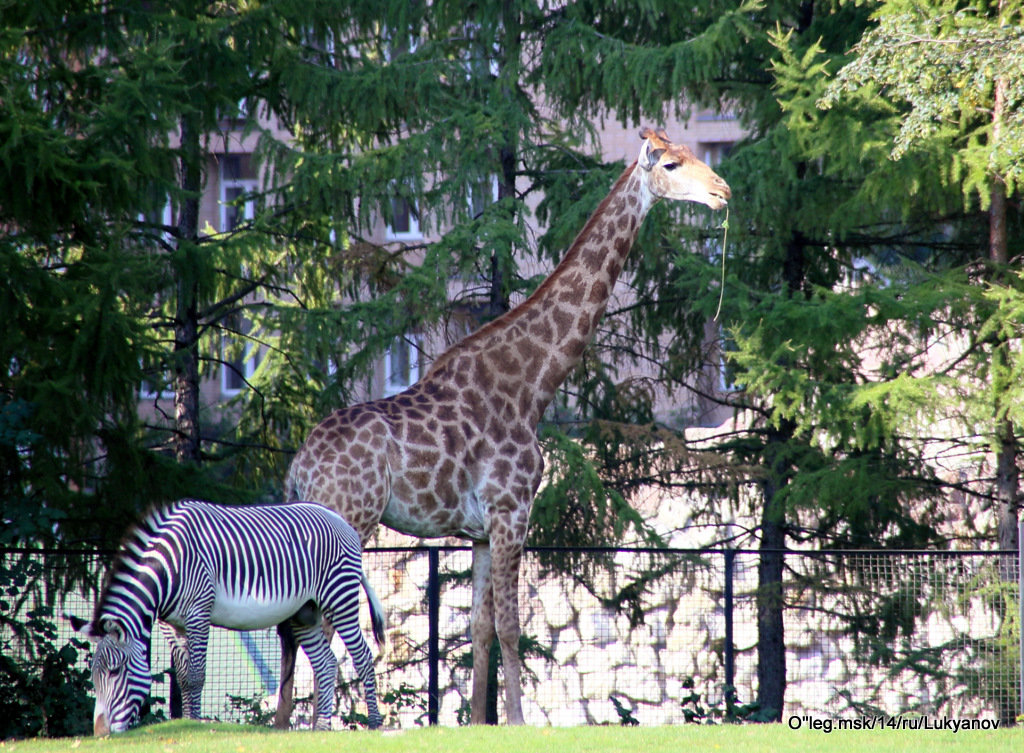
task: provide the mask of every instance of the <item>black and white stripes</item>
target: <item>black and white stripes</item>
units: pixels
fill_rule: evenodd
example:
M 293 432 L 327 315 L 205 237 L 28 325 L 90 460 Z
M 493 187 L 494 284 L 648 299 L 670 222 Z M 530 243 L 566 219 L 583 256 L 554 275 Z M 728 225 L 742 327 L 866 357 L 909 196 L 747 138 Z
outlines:
M 88 632 L 100 642 L 94 654 L 93 677 L 97 695 L 94 728 L 97 734 L 122 731 L 133 724 L 150 685 L 147 651 L 154 621 L 159 620 L 170 641 L 186 715 L 197 719 L 205 671 L 206 646 L 211 625 L 240 630 L 263 628 L 287 622 L 313 665 L 317 693 L 315 727 L 328 728 L 333 710 L 336 663 L 321 625 L 321 615 L 339 632 L 362 679 L 372 727 L 380 724 L 372 657 L 359 626 L 359 584 L 366 588 L 377 639 L 383 640 L 382 608 L 362 572 L 360 542 L 354 531 L 339 515 L 321 506 L 307 503 L 243 507 L 226 506 L 185 499 L 149 514 L 127 537 L 109 575 Z

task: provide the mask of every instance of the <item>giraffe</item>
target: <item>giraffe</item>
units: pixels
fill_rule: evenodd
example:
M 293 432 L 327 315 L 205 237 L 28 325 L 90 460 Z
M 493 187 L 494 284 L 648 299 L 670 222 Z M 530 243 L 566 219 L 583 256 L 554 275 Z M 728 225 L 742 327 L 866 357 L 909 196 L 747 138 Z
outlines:
M 318 502 L 339 512 L 366 541 L 381 523 L 400 532 L 426 538 L 453 536 L 470 540 L 473 546 L 471 632 L 474 662 L 471 701 L 471 722 L 484 723 L 488 660 L 495 634 L 499 640 L 504 671 L 506 717 L 509 724 L 522 724 L 518 592 L 519 569 L 532 503 L 542 477 L 543 460 L 536 434 L 538 422 L 559 386 L 580 360 L 595 331 L 645 215 L 658 199 L 690 201 L 721 209 L 732 195 L 727 183 L 683 145 L 673 144 L 663 130 L 643 129 L 639 159 L 626 169 L 585 225 L 555 270 L 525 301 L 443 352 L 415 385 L 397 395 L 336 410 L 314 428 L 290 464 L 286 480 L 286 499 Z

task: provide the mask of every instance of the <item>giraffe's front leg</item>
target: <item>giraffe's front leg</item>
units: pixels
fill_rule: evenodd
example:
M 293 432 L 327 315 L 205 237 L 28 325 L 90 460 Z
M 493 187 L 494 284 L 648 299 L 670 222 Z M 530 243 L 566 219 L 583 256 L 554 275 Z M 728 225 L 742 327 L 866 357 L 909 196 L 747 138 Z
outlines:
M 499 543 L 492 538 L 492 556 L 491 573 L 493 596 L 494 622 L 501 651 L 505 688 L 505 709 L 508 725 L 523 725 L 521 665 L 519 646 L 521 632 L 518 603 L 518 584 L 523 542 L 514 538 L 508 543 Z
M 473 662 L 471 705 L 471 724 L 487 724 L 486 714 L 488 682 L 491 646 L 495 635 L 495 623 L 493 589 L 491 579 L 491 553 L 489 543 L 474 543 L 472 565 L 472 576 L 473 580 L 472 595 L 471 631 Z

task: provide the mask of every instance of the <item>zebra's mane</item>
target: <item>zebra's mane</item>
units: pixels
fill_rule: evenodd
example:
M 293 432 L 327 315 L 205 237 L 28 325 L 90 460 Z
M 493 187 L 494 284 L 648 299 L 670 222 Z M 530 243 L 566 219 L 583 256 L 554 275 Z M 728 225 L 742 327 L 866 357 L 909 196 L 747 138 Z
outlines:
M 117 575 L 127 569 L 127 564 L 140 556 L 148 547 L 150 543 L 159 532 L 168 512 L 177 508 L 183 500 L 170 503 L 153 505 L 137 522 L 130 526 L 119 543 L 117 553 L 104 578 L 95 607 L 91 627 L 96 632 L 102 632 L 101 616 L 106 603 L 110 587 Z

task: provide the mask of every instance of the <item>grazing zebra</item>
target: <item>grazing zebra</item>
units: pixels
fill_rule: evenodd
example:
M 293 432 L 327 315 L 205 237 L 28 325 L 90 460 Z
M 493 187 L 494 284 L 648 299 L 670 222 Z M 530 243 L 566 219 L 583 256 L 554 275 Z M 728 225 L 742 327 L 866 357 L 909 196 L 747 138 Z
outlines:
M 128 535 L 109 573 L 91 622 L 84 630 L 97 641 L 91 671 L 97 697 L 94 715 L 94 734 L 101 735 L 123 731 L 137 722 L 140 705 L 150 690 L 149 645 L 154 619 L 159 621 L 172 646 L 172 660 L 182 692 L 184 714 L 198 719 L 205 672 L 207 643 L 211 624 L 241 631 L 288 623 L 314 669 L 316 704 L 314 728 L 329 730 L 338 665 L 322 627 L 324 618 L 340 633 L 363 683 L 371 728 L 380 725 L 372 657 L 359 625 L 359 584 L 367 591 L 375 636 L 382 642 L 384 630 L 383 610 L 362 570 L 359 536 L 339 515 L 319 505 L 305 503 L 236 507 L 184 500 L 151 512 Z

